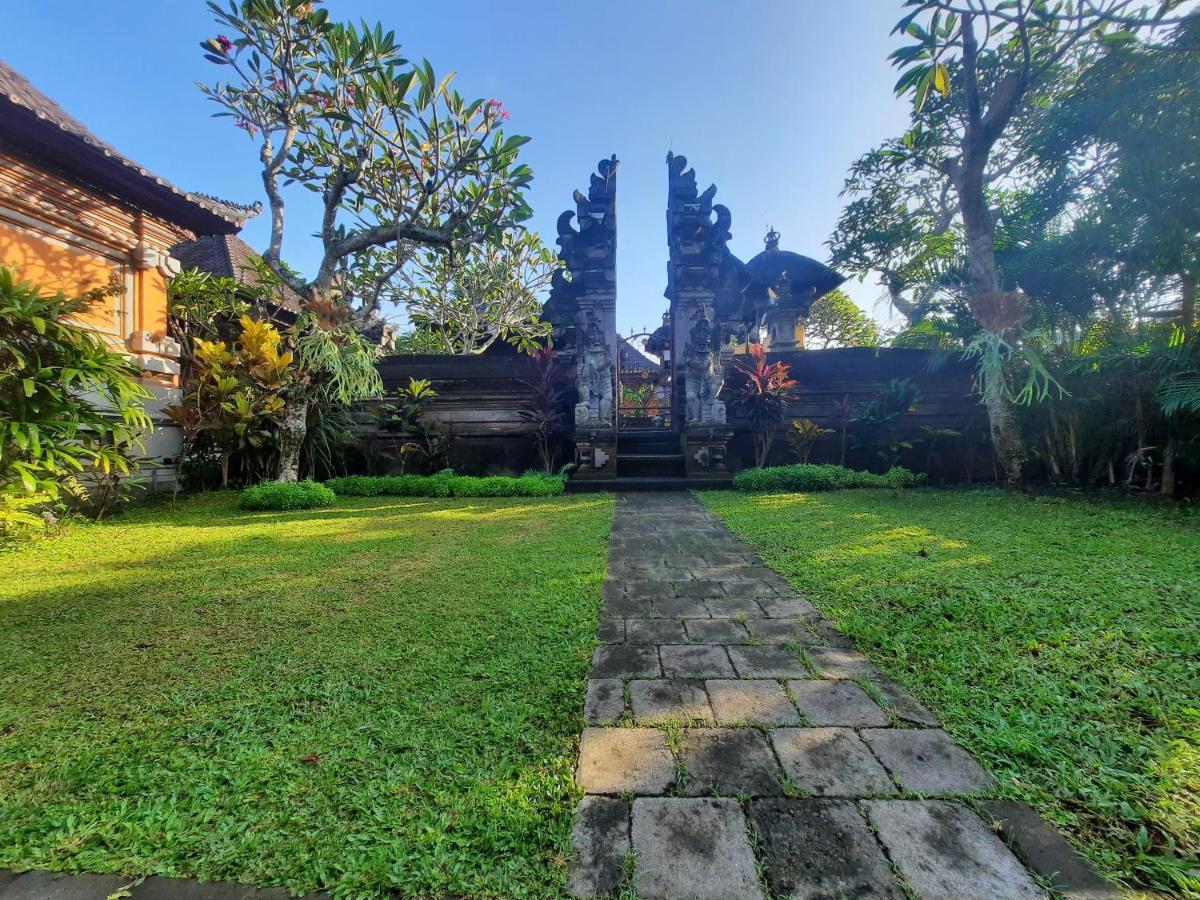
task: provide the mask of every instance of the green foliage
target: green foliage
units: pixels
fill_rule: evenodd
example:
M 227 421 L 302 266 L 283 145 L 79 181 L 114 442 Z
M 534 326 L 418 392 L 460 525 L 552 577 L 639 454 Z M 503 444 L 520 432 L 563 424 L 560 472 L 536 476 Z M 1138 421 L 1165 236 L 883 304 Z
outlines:
M 745 469 L 733 477 L 733 489 L 744 492 L 808 492 L 868 488 L 910 488 L 924 485 L 925 476 L 900 467 L 894 467 L 882 474 L 854 470 L 831 464 L 798 464 L 785 466 Z
M 263 260 L 305 297 L 354 307 L 365 316 L 395 292 L 395 278 L 414 248 L 492 241 L 531 214 L 524 194 L 533 176 L 528 167 L 518 162 L 518 152 L 529 138 L 504 134 L 509 113 L 498 100 L 469 100 L 453 88 L 453 74 L 439 78 L 428 61 L 412 62 L 404 56 L 394 33 L 379 25 L 331 22 L 328 10 L 306 0 L 257 0 L 244 4 L 208 4 L 220 29 L 226 33 L 200 42 L 205 56 L 227 79 L 200 88 L 256 144 L 275 230 Z M 312 283 L 302 283 L 280 260 L 285 218 L 284 183 L 294 183 L 320 196 L 324 207 L 317 230 L 324 256 Z
M 870 400 L 858 405 L 849 420 L 855 446 L 871 450 L 886 466 L 893 467 L 897 465 L 902 451 L 912 449 L 913 443 L 897 436 L 897 422 L 904 415 L 915 412 L 922 396 L 919 389 L 909 378 L 893 379 Z
M 129 472 L 133 466 L 126 447 L 139 447 L 141 437 L 152 425 L 141 404 L 151 394 L 137 382 L 138 368 L 119 354 L 109 350 L 99 335 L 71 321 L 71 317 L 85 311 L 89 305 L 113 292 L 106 288 L 78 298 L 68 298 L 62 293 L 48 294 L 29 281 L 19 282 L 16 269 L 0 267 L 0 411 L 0 491 L 57 496 L 63 483 L 76 494 L 87 494 L 79 475 Z
M 781 362 L 769 363 L 762 345 L 756 342 L 749 345 L 749 358 L 735 358 L 734 366 L 742 379 L 734 400 L 745 412 L 750 421 L 754 436 L 757 466 L 766 465 L 780 425 L 786 416 L 788 402 L 796 395 L 797 381 L 790 376 L 790 365 Z
M 350 476 L 326 480 L 324 484 L 340 496 L 473 497 L 542 497 L 562 495 L 565 490 L 565 476 L 557 475 L 488 476 L 484 477 L 458 475 L 449 470 L 429 476 L 411 475 L 387 476 Z
M 220 457 L 221 487 L 228 486 L 231 462 L 237 454 L 245 476 L 263 475 L 275 448 L 276 432 L 285 407 L 282 394 L 296 376 L 293 354 L 283 348 L 283 335 L 270 323 L 242 315 L 229 341 L 196 337 L 191 342 L 187 380 L 180 402 L 163 409 L 180 428 L 184 441 L 183 456 L 202 455 L 211 448 Z M 210 307 L 202 306 L 201 313 L 207 315 Z M 212 320 L 189 320 L 208 323 L 212 327 Z
M 877 324 L 843 291 L 835 289 L 816 301 L 810 309 L 806 327 L 806 346 L 822 349 L 833 347 L 873 347 L 881 345 L 882 337 Z
M 998 779 L 1003 796 L 1027 801 L 1065 833 L 1106 875 L 1121 879 L 1136 894 L 1200 897 L 1200 723 L 1195 700 L 1200 693 L 1200 528 L 1163 508 L 1144 503 L 1037 498 L 991 491 L 922 491 L 743 496 L 728 492 L 704 493 L 703 500 L 871 657 L 872 661 L 936 712 L 944 724 Z
M 788 446 L 798 458 L 801 463 L 808 464 L 813 447 L 818 440 L 835 433 L 834 429 L 824 428 L 808 418 L 793 421 L 787 435 Z
M 289 483 L 269 481 L 245 488 L 240 495 L 240 507 L 249 510 L 276 510 L 281 511 L 309 509 L 332 506 L 335 500 L 335 492 L 325 485 L 307 480 Z
M 161 875 L 262 885 L 296 897 L 319 891 L 343 898 L 423 897 L 548 898 L 565 896 L 573 812 L 580 797 L 572 779 L 586 678 L 595 635 L 613 499 L 603 496 L 451 500 L 339 498 L 333 511 L 238 514 L 236 494 L 216 493 L 134 510 L 108 523 L 75 525 L 35 550 L 0 556 L 0 658 L 5 662 L 0 722 L 0 868 L 131 873 L 147 872 L 147 859 Z
M 535 232 L 519 230 L 505 232 L 496 243 L 475 244 L 464 252 L 430 250 L 418 257 L 414 268 L 408 272 L 408 288 L 404 300 L 410 320 L 444 353 L 475 354 L 484 352 L 497 341 L 508 342 L 527 354 L 536 351 L 551 335 L 551 323 L 541 320 L 541 295 L 560 263 Z
M 409 384 L 398 391 L 396 404 L 385 404 L 380 407 L 376 419 L 376 425 L 381 435 L 390 439 L 390 445 L 377 447 L 367 454 L 372 465 L 387 465 L 393 461 L 398 461 L 401 473 L 405 472 L 410 460 L 415 458 L 427 468 L 434 468 L 445 455 L 448 447 L 448 438 L 441 430 L 440 423 L 427 415 L 429 408 L 436 399 L 437 394 L 429 380 L 410 378 Z
M 30 493 L 14 490 L 0 490 L 0 550 L 10 550 L 47 534 L 47 524 L 39 512 L 51 501 L 49 495 L 42 493 Z
M 566 398 L 572 382 L 571 373 L 557 361 L 557 354 L 550 346 L 533 351 L 537 375 L 525 382 L 526 395 L 518 412 L 523 422 L 531 426 L 533 439 L 537 447 L 539 459 L 546 474 L 553 473 L 556 457 L 556 442 L 566 430 L 567 422 Z

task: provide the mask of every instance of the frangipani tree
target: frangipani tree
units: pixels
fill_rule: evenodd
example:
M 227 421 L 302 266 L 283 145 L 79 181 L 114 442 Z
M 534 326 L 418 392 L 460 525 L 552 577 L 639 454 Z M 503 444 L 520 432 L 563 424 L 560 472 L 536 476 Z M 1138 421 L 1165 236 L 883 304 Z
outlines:
M 354 400 L 377 387 L 377 379 L 363 378 L 363 360 L 347 360 L 353 342 L 338 335 L 354 328 L 376 308 L 382 288 L 368 298 L 360 288 L 370 280 L 385 286 L 418 247 L 437 247 L 459 252 L 471 244 L 494 240 L 531 214 L 523 194 L 533 176 L 516 158 L 527 138 L 504 135 L 502 124 L 509 116 L 498 100 L 467 100 L 452 87 L 452 76 L 438 77 L 429 63 L 412 64 L 402 56 L 393 31 L 331 22 L 326 10 L 307 0 L 244 0 L 225 7 L 209 2 L 222 33 L 201 43 L 207 59 L 227 72 L 229 79 L 200 87 L 256 144 L 272 231 L 262 257 L 268 267 L 303 298 L 308 309 L 298 324 L 294 349 L 306 372 L 284 396 L 286 408 L 281 429 L 280 480 L 295 480 L 310 405 L 326 390 L 327 375 L 335 379 L 340 400 Z M 306 279 L 284 265 L 281 255 L 289 225 L 285 188 L 292 183 L 321 196 L 322 220 L 291 227 L 319 238 L 323 252 L 315 273 Z
M 411 321 L 437 343 L 442 352 L 457 354 L 481 354 L 498 340 L 513 344 L 524 352 L 534 352 L 551 333 L 551 324 L 540 319 L 542 303 L 538 294 L 547 287 L 559 263 L 536 233 L 521 231 L 506 232 L 498 242 L 473 244 L 466 252 L 426 250 L 411 268 L 405 302 Z

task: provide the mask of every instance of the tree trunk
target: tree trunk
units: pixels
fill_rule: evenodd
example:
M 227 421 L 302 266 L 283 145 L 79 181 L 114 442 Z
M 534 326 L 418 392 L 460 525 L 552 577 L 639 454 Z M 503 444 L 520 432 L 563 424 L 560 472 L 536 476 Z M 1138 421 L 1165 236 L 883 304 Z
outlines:
M 1176 495 L 1176 482 L 1174 461 L 1176 449 L 1174 436 L 1169 436 L 1164 447 L 1160 490 L 1163 496 L 1173 499 Z
M 1196 319 L 1196 304 L 1197 286 L 1196 279 L 1191 272 L 1183 272 L 1181 276 L 1181 310 L 1182 326 L 1187 336 L 1191 336 L 1195 327 Z
M 220 467 L 220 489 L 223 490 L 228 487 L 229 471 L 229 467 L 232 451 L 228 450 L 222 451 Z
M 309 403 L 307 398 L 303 393 L 289 394 L 285 399 L 284 415 L 279 427 L 279 469 L 276 481 L 285 482 L 297 482 L 301 449 L 306 435 Z
M 1018 318 L 1024 312 L 1016 303 L 1003 303 L 1000 277 L 994 250 L 994 227 L 991 213 L 987 208 L 983 185 L 983 168 L 986 159 L 972 159 L 972 154 L 965 154 L 965 160 L 956 180 L 968 245 L 968 267 L 971 289 L 970 303 L 973 313 L 982 326 L 1009 341 L 1016 340 L 1024 323 Z M 995 395 L 984 398 L 994 450 L 1006 484 L 1009 488 L 1021 488 L 1024 482 L 1024 468 L 1028 454 L 1009 400 L 1005 396 Z

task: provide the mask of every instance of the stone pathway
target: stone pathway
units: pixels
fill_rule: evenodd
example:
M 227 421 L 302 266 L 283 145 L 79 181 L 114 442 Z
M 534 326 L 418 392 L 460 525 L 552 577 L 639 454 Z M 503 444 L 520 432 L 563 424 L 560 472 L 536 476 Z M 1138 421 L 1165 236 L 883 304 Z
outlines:
M 588 688 L 577 780 L 587 795 L 577 809 L 571 891 L 580 898 L 634 893 L 643 898 L 855 897 L 860 898 L 1029 898 L 1046 896 L 1045 883 L 1073 897 L 1118 897 L 1118 893 L 1091 872 L 1060 836 L 1023 805 L 984 800 L 994 789 L 993 779 L 941 729 L 933 714 L 880 672 L 690 493 L 620 495 L 617 499 L 597 647 Z

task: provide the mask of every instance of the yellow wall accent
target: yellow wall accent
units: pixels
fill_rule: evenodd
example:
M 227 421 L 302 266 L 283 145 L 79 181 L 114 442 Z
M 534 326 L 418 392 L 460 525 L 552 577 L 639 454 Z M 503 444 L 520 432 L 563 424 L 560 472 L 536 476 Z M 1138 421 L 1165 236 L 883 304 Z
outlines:
M 104 336 L 114 349 L 131 354 L 146 367 L 146 379 L 165 386 L 178 384 L 175 376 L 161 369 L 164 359 L 177 372 L 178 357 L 172 343 L 158 344 L 168 333 L 168 279 L 157 265 L 134 262 L 144 256 L 135 252 L 140 246 L 154 252 L 148 256 L 164 261 L 172 244 L 194 237 L 190 232 L 150 216 L 114 199 L 96 194 L 23 160 L 0 153 L 0 264 L 17 267 L 21 280 L 30 280 L 50 291 L 61 290 L 72 297 L 108 284 L 114 274 L 126 288 L 123 296 L 109 296 L 78 319 Z

